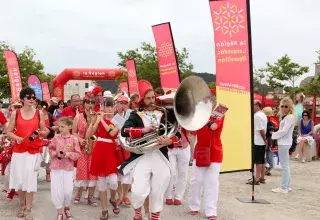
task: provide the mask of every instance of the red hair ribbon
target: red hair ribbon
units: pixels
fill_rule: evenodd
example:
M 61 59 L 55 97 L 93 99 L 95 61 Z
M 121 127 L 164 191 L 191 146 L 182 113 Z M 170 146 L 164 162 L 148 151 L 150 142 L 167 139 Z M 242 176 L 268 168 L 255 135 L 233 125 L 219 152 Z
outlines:
M 96 96 L 101 92 L 102 94 L 103 90 L 102 87 L 98 86 L 97 86 L 92 90 L 92 94 L 95 96 Z

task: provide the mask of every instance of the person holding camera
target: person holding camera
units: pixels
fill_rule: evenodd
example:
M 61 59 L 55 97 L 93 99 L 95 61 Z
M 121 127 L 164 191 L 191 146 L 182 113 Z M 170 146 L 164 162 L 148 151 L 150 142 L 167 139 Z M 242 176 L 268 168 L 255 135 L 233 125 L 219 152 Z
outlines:
M 77 161 L 80 156 L 80 152 L 81 152 L 78 139 L 74 136 L 70 134 L 70 129 L 72 128 L 73 122 L 71 118 L 67 117 L 64 117 L 59 120 L 59 128 L 60 134 L 56 134 L 52 141 L 49 145 L 49 150 L 51 158 L 51 193 L 52 201 L 55 206 L 57 210 L 57 220 L 63 220 L 63 208 L 67 220 L 73 219 L 70 209 L 70 205 L 72 200 L 73 186 L 73 172 L 74 162 Z

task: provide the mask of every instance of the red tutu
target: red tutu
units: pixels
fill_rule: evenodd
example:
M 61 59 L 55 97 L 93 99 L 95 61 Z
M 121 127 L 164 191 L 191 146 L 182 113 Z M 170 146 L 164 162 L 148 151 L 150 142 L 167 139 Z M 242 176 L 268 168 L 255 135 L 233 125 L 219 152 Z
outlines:
M 90 174 L 94 176 L 103 177 L 109 176 L 111 174 L 117 174 L 118 172 L 117 165 L 118 167 L 117 153 L 116 149 L 117 145 L 115 141 L 117 134 L 113 137 L 111 137 L 100 122 L 97 132 L 97 137 L 105 138 L 106 139 L 111 140 L 114 142 L 112 143 L 108 143 L 100 141 L 97 141 L 94 147 L 92 155 L 92 160 L 91 165 Z M 111 121 L 105 120 L 108 125 L 112 125 Z

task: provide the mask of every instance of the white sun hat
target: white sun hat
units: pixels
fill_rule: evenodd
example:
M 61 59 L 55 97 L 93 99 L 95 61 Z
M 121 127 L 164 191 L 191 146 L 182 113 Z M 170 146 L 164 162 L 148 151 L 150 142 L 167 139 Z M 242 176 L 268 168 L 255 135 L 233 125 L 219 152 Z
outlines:
M 113 96 L 111 92 L 109 91 L 105 91 L 103 95 L 104 98 L 112 98 Z

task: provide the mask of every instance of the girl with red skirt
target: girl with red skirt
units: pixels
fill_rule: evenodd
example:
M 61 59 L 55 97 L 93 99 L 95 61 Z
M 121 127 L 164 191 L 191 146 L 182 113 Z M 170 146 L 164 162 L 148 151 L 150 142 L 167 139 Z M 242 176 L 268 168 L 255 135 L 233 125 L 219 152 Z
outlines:
M 97 181 L 97 177 L 90 174 L 91 161 L 92 157 L 92 152 L 86 152 L 85 145 L 87 144 L 87 140 L 90 138 L 90 134 L 87 129 L 90 125 L 94 123 L 96 119 L 96 116 L 90 114 L 90 110 L 91 112 L 96 101 L 93 99 L 89 99 L 90 95 L 91 94 L 87 94 L 86 98 L 84 100 L 84 113 L 81 113 L 76 116 L 73 123 L 73 135 L 77 137 L 79 141 L 81 149 L 81 153 L 80 157 L 77 162 L 77 167 L 75 185 L 77 189 L 76 195 L 73 201 L 75 204 L 79 204 L 82 194 L 84 187 L 89 187 L 88 200 L 88 205 L 93 206 L 98 206 L 97 202 L 95 201 L 93 197 Z
M 116 150 L 117 146 L 116 139 L 118 134 L 118 130 L 111 121 L 114 116 L 114 103 L 112 98 L 107 98 L 104 102 L 104 109 L 99 113 L 96 121 L 94 125 L 90 124 L 88 128 L 91 132 L 92 136 L 94 133 L 97 137 L 97 139 L 93 152 L 90 173 L 95 176 L 98 176 L 98 184 L 97 184 L 100 195 L 100 197 L 102 208 L 102 216 L 99 218 L 102 220 L 108 219 L 107 200 L 107 188 L 110 188 L 111 195 L 110 202 L 113 207 L 113 212 L 118 215 L 120 211 L 115 199 L 118 186 L 117 177 L 118 170 L 117 167 L 117 155 Z

